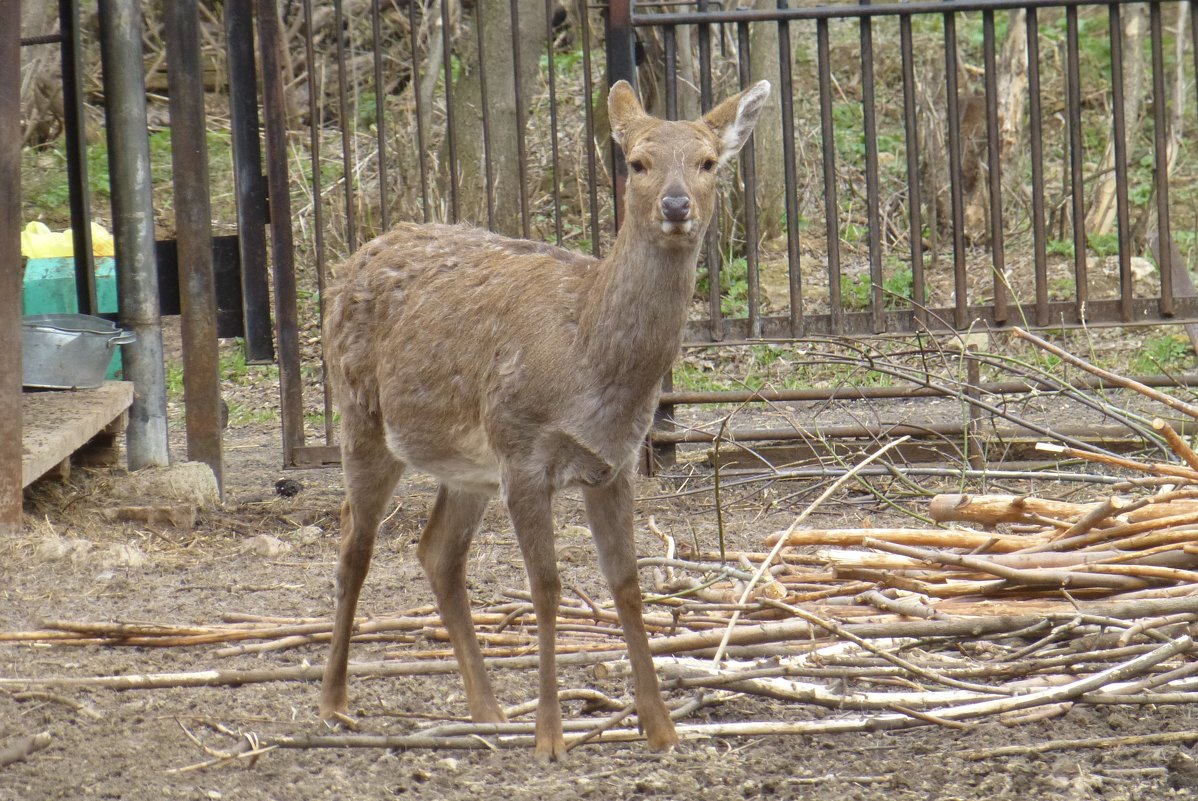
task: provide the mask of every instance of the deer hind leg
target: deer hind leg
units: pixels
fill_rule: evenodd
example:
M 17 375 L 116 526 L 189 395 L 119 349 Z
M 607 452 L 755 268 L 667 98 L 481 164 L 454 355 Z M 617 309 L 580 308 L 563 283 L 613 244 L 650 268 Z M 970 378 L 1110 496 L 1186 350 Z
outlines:
M 348 713 L 346 678 L 349 646 L 359 595 L 369 568 L 378 526 L 391 502 L 404 465 L 388 451 L 382 429 L 351 408 L 343 411 L 343 434 L 342 457 L 346 495 L 342 508 L 342 534 L 336 578 L 336 604 L 330 651 L 323 675 L 319 704 L 320 716 L 326 720 Z
M 551 491 L 541 480 L 505 475 L 504 487 L 505 501 L 513 522 L 527 571 L 537 624 L 539 659 L 539 693 L 535 732 L 535 750 L 539 759 L 560 760 L 565 754 L 556 672 L 555 635 L 561 585 L 557 567 L 552 518 Z
M 466 583 L 466 565 L 470 543 L 478 529 L 490 497 L 489 493 L 470 492 L 441 485 L 419 544 L 418 555 L 435 594 L 442 619 L 448 632 L 462 675 L 471 716 L 475 722 L 500 723 L 506 719 L 495 697 L 484 667 L 483 658 L 473 623 Z
M 668 750 L 678 742 L 677 734 L 662 697 L 653 664 L 643 619 L 641 594 L 637 572 L 633 525 L 634 502 L 630 475 L 625 469 L 608 484 L 583 488 L 583 496 L 601 567 L 612 591 L 623 630 L 632 670 L 639 725 L 645 733 L 650 748 L 657 751 Z

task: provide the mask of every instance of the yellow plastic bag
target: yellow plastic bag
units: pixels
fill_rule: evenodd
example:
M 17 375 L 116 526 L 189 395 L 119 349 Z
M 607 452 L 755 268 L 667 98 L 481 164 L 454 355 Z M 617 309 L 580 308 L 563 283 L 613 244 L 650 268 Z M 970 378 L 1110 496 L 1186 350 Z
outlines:
M 57 233 L 41 222 L 35 221 L 27 224 L 21 235 L 22 255 L 27 258 L 68 258 L 74 256 L 74 246 L 71 228 Z M 102 226 L 93 222 L 91 228 L 94 255 L 101 257 L 114 255 L 114 244 L 112 235 Z

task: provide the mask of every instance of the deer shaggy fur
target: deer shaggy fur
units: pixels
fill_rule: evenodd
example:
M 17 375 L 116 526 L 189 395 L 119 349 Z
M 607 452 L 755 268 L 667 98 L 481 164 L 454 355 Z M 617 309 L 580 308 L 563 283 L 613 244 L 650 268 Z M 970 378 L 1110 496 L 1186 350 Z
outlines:
M 342 265 L 326 294 L 325 344 L 342 420 L 342 455 L 346 486 L 333 638 L 319 705 L 326 720 L 347 713 L 346 668 L 354 615 L 380 521 L 406 465 L 437 477 L 441 486 L 418 548 L 462 672 L 470 713 L 476 722 L 505 720 L 491 688 L 472 623 L 465 581 L 466 554 L 490 498 L 499 491 L 509 512 L 527 569 L 537 618 L 540 659 L 536 752 L 547 759 L 565 755 L 554 656 L 554 628 L 560 596 L 551 505 L 556 490 L 580 486 L 604 575 L 612 589 L 632 664 L 638 720 L 652 749 L 669 749 L 678 739 L 657 684 L 643 622 L 634 548 L 632 478 L 638 449 L 650 425 L 661 381 L 677 356 L 694 286 L 697 256 L 714 207 L 717 168 L 742 148 L 770 91 L 765 81 L 725 101 L 699 121 L 666 122 L 646 115 L 629 84 L 620 81 L 608 95 L 612 131 L 630 166 L 624 221 L 610 254 L 599 260 L 548 245 L 503 237 L 467 226 L 402 224 L 367 244 Z

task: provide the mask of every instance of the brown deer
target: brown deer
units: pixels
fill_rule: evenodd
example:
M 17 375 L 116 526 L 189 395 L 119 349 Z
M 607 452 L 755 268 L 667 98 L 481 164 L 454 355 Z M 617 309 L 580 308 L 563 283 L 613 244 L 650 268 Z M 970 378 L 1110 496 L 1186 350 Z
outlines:
M 342 458 L 346 485 L 332 643 L 320 693 L 320 713 L 327 720 L 347 713 L 347 659 L 356 606 L 369 565 L 376 532 L 406 464 L 429 473 L 442 482 L 417 549 L 458 660 L 473 721 L 497 723 L 505 719 L 489 682 L 471 616 L 465 577 L 467 553 L 491 496 L 499 491 L 510 515 L 528 573 L 537 624 L 540 663 L 535 743 L 538 756 L 557 760 L 565 754 L 555 664 L 555 624 L 560 598 L 551 503 L 555 490 L 580 486 L 602 569 L 613 593 L 632 668 L 638 721 L 652 750 L 670 749 L 678 738 L 658 686 L 642 616 L 633 533 L 633 472 L 638 450 L 651 422 L 661 382 L 677 355 L 694 287 L 697 255 L 713 211 L 717 166 L 738 152 L 750 135 L 771 87 L 764 81 L 727 100 L 697 121 L 663 121 L 647 115 L 628 83 L 614 84 L 608 102 L 612 136 L 627 156 L 626 215 L 610 254 L 600 260 L 531 241 L 509 239 L 467 226 L 403 224 L 367 244 L 345 262 L 326 296 L 325 342 L 342 420 Z

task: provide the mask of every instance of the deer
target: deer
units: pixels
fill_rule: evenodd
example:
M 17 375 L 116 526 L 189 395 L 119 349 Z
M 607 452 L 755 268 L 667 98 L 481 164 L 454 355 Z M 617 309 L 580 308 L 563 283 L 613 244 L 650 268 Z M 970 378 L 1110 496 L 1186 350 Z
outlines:
M 499 724 L 506 720 L 490 683 L 473 623 L 466 583 L 467 554 L 491 498 L 498 493 L 510 517 L 527 573 L 536 623 L 539 663 L 534 745 L 537 757 L 557 761 L 565 756 L 555 659 L 555 628 L 561 590 L 555 551 L 552 500 L 558 490 L 579 487 L 601 570 L 612 592 L 631 667 L 637 722 L 651 750 L 671 750 L 679 739 L 657 680 L 643 617 L 634 538 L 634 477 L 638 454 L 651 423 L 663 379 L 678 355 L 695 284 L 698 254 L 715 206 L 717 168 L 737 154 L 748 140 L 771 88 L 764 80 L 725 100 L 696 121 L 664 121 L 647 114 L 630 84 L 619 80 L 608 91 L 610 132 L 628 163 L 624 219 L 609 253 L 602 260 L 539 242 L 509 238 L 466 225 L 402 223 L 363 246 L 340 266 L 325 292 L 324 332 L 330 376 L 341 417 L 341 453 L 345 486 L 331 643 L 320 689 L 319 712 L 325 722 L 348 721 L 347 663 L 358 598 L 369 568 L 377 531 L 406 466 L 431 475 L 440 485 L 416 549 L 458 662 L 472 721 Z

